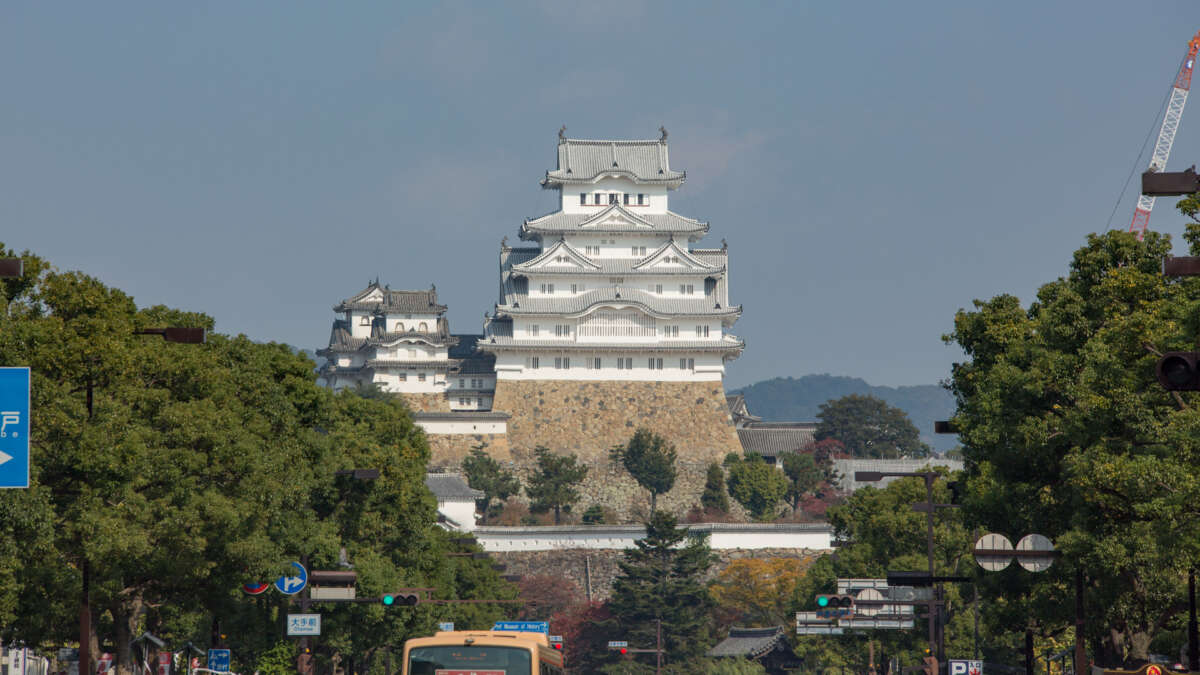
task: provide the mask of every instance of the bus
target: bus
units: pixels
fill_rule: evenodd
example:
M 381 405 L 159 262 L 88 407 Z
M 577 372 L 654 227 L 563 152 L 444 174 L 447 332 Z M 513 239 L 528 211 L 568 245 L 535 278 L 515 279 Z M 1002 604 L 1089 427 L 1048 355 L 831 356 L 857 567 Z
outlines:
M 545 632 L 486 631 L 440 631 L 429 637 L 409 639 L 404 645 L 401 675 L 564 675 L 562 652 L 552 648 Z

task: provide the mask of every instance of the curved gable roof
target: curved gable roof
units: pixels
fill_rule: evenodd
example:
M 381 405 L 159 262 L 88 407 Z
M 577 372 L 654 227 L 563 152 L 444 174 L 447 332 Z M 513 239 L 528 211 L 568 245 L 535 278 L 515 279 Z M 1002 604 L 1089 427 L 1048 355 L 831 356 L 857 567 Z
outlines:
M 686 177 L 686 172 L 673 171 L 669 165 L 669 155 L 666 140 L 591 140 L 562 138 L 558 143 L 557 152 L 558 165 L 556 169 L 548 170 L 541 182 L 544 187 L 556 188 L 566 184 L 593 183 L 606 176 L 616 176 L 630 179 L 640 184 L 664 184 L 671 188 L 678 187 Z

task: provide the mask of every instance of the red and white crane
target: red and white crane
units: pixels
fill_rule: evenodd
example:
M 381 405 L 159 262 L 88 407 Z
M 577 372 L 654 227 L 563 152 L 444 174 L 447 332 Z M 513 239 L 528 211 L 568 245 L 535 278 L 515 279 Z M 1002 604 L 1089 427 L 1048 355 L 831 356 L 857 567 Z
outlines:
M 1177 74 L 1157 140 L 1150 162 L 1149 171 L 1156 172 L 1165 170 L 1189 92 L 1197 54 L 1200 49 L 1200 31 L 1188 43 L 1187 54 Z M 1155 196 L 1139 195 L 1137 205 L 1129 231 L 1136 233 L 1139 240 L 1144 237 L 1155 202 Z

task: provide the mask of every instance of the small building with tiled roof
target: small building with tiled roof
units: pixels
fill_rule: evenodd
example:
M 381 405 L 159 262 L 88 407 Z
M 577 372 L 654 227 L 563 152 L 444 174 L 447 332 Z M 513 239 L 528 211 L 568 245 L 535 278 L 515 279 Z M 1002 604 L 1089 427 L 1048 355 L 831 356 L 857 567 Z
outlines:
M 796 661 L 787 642 L 784 628 L 780 626 L 758 628 L 736 627 L 731 628 L 728 637 L 709 650 L 707 656 L 717 658 L 741 658 L 757 662 L 765 668 L 768 673 L 784 672 L 784 668 L 790 666 L 792 661 Z
M 438 520 L 448 529 L 471 531 L 476 527 L 476 500 L 483 499 L 485 495 L 482 491 L 471 488 L 462 474 L 446 472 L 444 473 L 426 473 L 425 485 L 437 500 L 438 510 L 442 517 Z

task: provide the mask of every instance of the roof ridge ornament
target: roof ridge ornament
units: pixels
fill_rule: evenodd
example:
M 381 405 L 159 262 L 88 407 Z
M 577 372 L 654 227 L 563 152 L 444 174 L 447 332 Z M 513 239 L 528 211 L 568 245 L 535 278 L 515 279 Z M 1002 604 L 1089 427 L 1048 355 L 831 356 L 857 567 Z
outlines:
M 659 130 L 661 133 L 660 142 L 666 142 L 668 136 L 668 132 L 664 126 L 659 126 Z
M 558 132 L 558 138 L 560 142 L 566 140 L 565 135 L 567 128 L 565 125 L 562 125 Z

